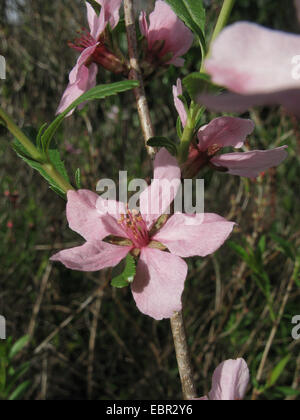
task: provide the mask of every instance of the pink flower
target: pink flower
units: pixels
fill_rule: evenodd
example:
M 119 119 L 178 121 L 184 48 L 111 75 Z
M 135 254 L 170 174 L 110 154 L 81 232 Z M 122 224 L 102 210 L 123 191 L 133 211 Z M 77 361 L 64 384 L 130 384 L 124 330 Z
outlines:
M 212 388 L 208 396 L 203 397 L 198 400 L 243 400 L 244 396 L 245 396 L 250 378 L 249 370 L 246 362 L 242 359 L 238 359 L 236 360 L 228 360 L 219 365 L 215 371 L 213 375 L 212 384 Z
M 255 178 L 262 172 L 269 168 L 277 166 L 287 157 L 286 146 L 281 147 L 270 150 L 257 150 L 239 153 L 229 153 L 221 155 L 216 155 L 225 147 L 231 146 L 235 148 L 241 148 L 246 140 L 247 136 L 251 134 L 255 127 L 254 123 L 250 120 L 230 117 L 221 117 L 213 120 L 207 125 L 200 128 L 197 137 L 197 144 L 193 143 L 190 147 L 189 156 L 187 161 L 183 166 L 184 177 L 188 178 L 196 176 L 203 167 L 209 164 L 213 168 L 219 171 L 234 175 L 251 178 Z M 182 88 L 181 81 L 178 79 L 177 86 L 173 86 L 174 102 L 184 127 L 187 120 L 187 114 L 183 104 L 177 97 L 182 94 Z
M 123 71 L 123 66 L 120 70 L 120 63 L 113 54 L 109 51 L 101 40 L 101 37 L 108 23 L 114 28 L 118 24 L 119 18 L 119 11 L 122 0 L 96 0 L 102 7 L 99 17 L 90 4 L 86 2 L 87 11 L 87 15 L 90 31 L 85 30 L 80 37 L 74 43 L 69 45 L 81 53 L 75 66 L 70 73 L 69 78 L 69 83 L 63 95 L 56 113 L 58 114 L 62 112 L 73 102 L 84 93 L 96 85 L 96 78 L 98 71 L 98 64 L 110 70 Z M 73 114 L 72 110 L 69 115 Z
M 148 25 L 146 13 L 142 11 L 140 18 L 140 30 L 147 40 L 148 46 L 148 53 L 147 55 L 150 62 L 154 64 L 157 63 L 172 64 L 179 67 L 184 65 L 184 60 L 180 57 L 186 53 L 190 48 L 193 42 L 193 34 L 176 15 L 168 4 L 161 0 L 155 2 L 155 8 L 149 17 L 150 25 Z
M 62 251 L 52 257 L 52 261 L 60 261 L 68 268 L 81 271 L 97 271 L 106 267 L 116 266 L 130 252 L 139 257 L 136 275 L 131 288 L 137 306 L 141 312 L 158 320 L 171 317 L 175 312 L 181 310 L 181 298 L 187 273 L 187 265 L 182 258 L 197 256 L 206 256 L 216 251 L 226 240 L 232 231 L 234 224 L 215 214 L 197 214 L 191 215 L 176 213 L 158 230 L 155 224 L 158 218 L 166 211 L 173 200 L 181 183 L 180 169 L 175 158 L 171 155 L 164 148 L 157 154 L 154 164 L 154 179 L 151 185 L 140 195 L 140 212 L 127 210 L 123 203 L 104 200 L 91 191 L 81 190 L 77 192 L 68 191 L 67 216 L 70 228 L 83 236 L 86 242 L 83 246 Z M 174 188 L 170 190 L 165 188 L 165 181 L 173 182 Z M 123 245 L 116 245 L 116 238 L 123 238 Z
M 205 68 L 214 83 L 228 88 L 232 93 L 226 93 L 219 96 L 199 95 L 199 102 L 216 111 L 244 112 L 249 108 L 256 105 L 274 105 L 281 104 L 290 112 L 300 115 L 300 69 L 299 65 L 300 45 L 300 36 L 286 33 L 280 31 L 268 29 L 256 24 L 244 22 L 239 22 L 224 29 L 213 44 L 211 56 L 205 62 Z

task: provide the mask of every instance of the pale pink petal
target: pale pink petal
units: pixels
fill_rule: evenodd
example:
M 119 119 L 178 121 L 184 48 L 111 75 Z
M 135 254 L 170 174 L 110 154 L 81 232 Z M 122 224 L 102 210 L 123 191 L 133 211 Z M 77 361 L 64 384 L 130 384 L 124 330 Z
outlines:
M 218 96 L 210 95 L 199 95 L 196 101 L 213 111 L 220 112 L 228 111 L 229 112 L 244 113 L 250 108 L 257 106 L 262 106 L 266 105 L 270 106 L 275 105 L 281 105 L 285 107 L 287 111 L 300 117 L 300 89 L 295 89 L 293 90 L 287 90 L 268 94 L 246 95 L 241 95 L 233 93 L 224 93 Z
M 253 23 L 241 22 L 232 25 L 224 29 L 213 44 L 212 51 L 210 58 L 206 60 L 205 65 L 206 70 L 212 77 L 213 82 L 226 87 L 235 93 L 252 94 L 270 93 L 295 88 L 300 88 L 300 79 L 293 77 L 293 58 L 300 54 L 300 35 L 295 35 L 269 29 Z
M 149 24 L 148 41 L 150 51 L 156 41 L 164 40 L 165 42 L 161 55 L 162 56 L 172 51 L 173 56 L 169 63 L 172 61 L 174 65 L 182 64 L 182 60 L 178 63 L 175 58 L 182 57 L 190 48 L 193 42 L 193 34 L 177 16 L 173 11 L 171 7 L 162 0 L 158 0 L 155 4 L 155 10 L 149 15 L 150 26 Z
M 69 78 L 69 83 L 63 95 L 59 105 L 56 113 L 59 114 L 66 110 L 70 105 L 84 93 L 89 89 L 89 86 L 95 82 L 96 73 L 95 68 L 92 64 L 91 68 L 91 72 L 85 64 L 88 59 L 94 52 L 98 44 L 92 46 L 87 48 L 83 51 L 79 57 L 75 66 L 70 73 Z M 68 115 L 69 117 L 74 111 L 73 109 Z
M 98 65 L 94 63 L 91 63 L 88 69 L 89 73 L 88 78 L 84 91 L 85 92 L 89 91 L 91 89 L 96 86 L 96 77 L 98 73 Z M 86 104 L 86 102 L 84 102 L 78 106 L 78 108 L 79 110 L 83 108 Z
M 139 18 L 139 24 L 141 33 L 144 37 L 148 38 L 148 29 L 149 29 L 147 20 L 147 16 L 145 12 L 143 11 L 142 11 Z
M 85 239 L 89 241 L 97 240 L 101 240 L 109 235 L 102 221 L 102 217 L 97 210 L 96 205 L 99 196 L 91 191 L 85 190 L 81 190 L 77 191 L 69 191 L 67 195 L 68 200 L 67 203 L 67 218 L 71 229 L 81 235 Z
M 96 0 L 102 7 L 104 11 L 105 17 L 105 22 L 109 22 L 112 29 L 116 27 L 119 22 L 120 17 L 119 12 L 121 6 L 122 0 Z
M 235 223 L 229 222 L 225 219 L 215 214 L 200 214 L 190 215 L 178 213 L 172 216 L 167 222 L 152 239 L 158 241 L 167 246 L 170 252 L 184 258 L 188 257 L 197 256 L 204 257 L 213 253 L 222 246 L 232 232 Z
M 272 105 L 283 105 L 287 110 L 299 117 L 300 113 L 300 35 L 295 35 L 269 29 L 252 23 L 243 22 L 231 25 L 224 30 L 214 42 L 210 58 L 206 60 L 205 65 L 207 71 L 212 77 L 213 82 L 226 87 L 230 90 L 243 95 L 225 94 L 214 97 L 210 95 L 199 95 L 198 102 L 215 111 L 243 112 L 253 106 Z
M 177 85 L 175 86 L 173 86 L 173 91 L 174 103 L 177 111 L 180 117 L 183 127 L 185 127 L 187 120 L 187 112 L 183 103 L 178 97 L 179 96 L 183 94 L 182 83 L 180 79 L 177 80 Z
M 88 241 L 99 241 L 110 235 L 125 237 L 124 231 L 123 231 L 115 218 L 108 214 L 103 212 L 99 208 L 99 203 L 102 199 L 96 194 L 87 190 L 81 190 L 77 191 L 68 191 L 67 214 L 67 218 L 71 229 L 79 234 Z
M 212 389 L 209 395 L 209 400 L 241 400 L 244 398 L 250 378 L 249 370 L 246 362 L 242 359 L 238 359 L 236 360 L 228 360 L 219 365 L 215 371 L 213 375 L 212 384 Z
M 250 120 L 238 118 L 228 117 L 221 117 L 213 120 L 207 125 L 201 128 L 198 133 L 198 139 L 199 141 L 198 146 L 201 151 L 206 151 L 208 147 L 216 144 L 222 146 L 222 147 L 231 146 L 238 148 L 242 147 L 248 135 L 252 133 L 256 125 Z
M 97 271 L 107 267 L 113 267 L 126 257 L 131 248 L 123 246 L 118 246 L 99 241 L 97 242 L 87 242 L 82 246 L 62 251 L 54 255 L 51 259 L 51 261 L 58 261 L 64 264 L 68 268 L 72 270 L 92 272 L 90 271 Z
M 99 44 L 95 42 L 95 44 L 88 47 L 88 48 L 84 49 L 80 55 L 77 60 L 77 62 L 73 69 L 71 71 L 69 77 L 69 81 L 71 84 L 80 82 L 83 76 L 80 72 L 80 70 L 89 69 L 85 65 L 89 58 L 92 56 L 96 49 L 98 45 Z M 86 81 L 88 79 L 88 75 L 86 72 L 84 75 L 86 77 Z
M 282 147 L 273 149 L 274 150 L 253 151 L 241 153 L 234 153 L 226 154 L 216 157 L 214 157 L 211 161 L 214 165 L 223 167 L 228 168 L 228 172 L 229 174 L 252 178 L 258 177 L 260 173 L 270 168 L 277 166 L 287 158 L 288 154 L 286 151 L 287 145 Z
M 98 196 L 96 206 L 98 214 L 102 216 L 102 221 L 104 225 L 107 232 L 109 232 L 109 235 L 113 235 L 118 237 L 127 238 L 127 235 L 118 222 L 122 215 L 126 215 L 126 209 L 124 203 L 112 200 L 108 200 L 101 198 L 103 197 Z
M 169 253 L 155 249 L 143 248 L 141 254 L 137 267 L 136 277 L 132 285 L 132 292 L 138 309 L 143 313 L 150 316 L 156 320 L 160 320 L 164 318 L 169 318 L 173 316 L 175 312 L 180 311 L 182 307 L 181 298 L 184 289 L 184 285 L 187 274 L 187 265 L 182 259 Z
M 140 196 L 140 211 L 149 228 L 158 217 L 166 212 L 173 201 L 181 184 L 181 172 L 176 159 L 163 147 L 156 155 L 154 163 L 154 178 L 150 186 L 145 190 L 144 190 Z

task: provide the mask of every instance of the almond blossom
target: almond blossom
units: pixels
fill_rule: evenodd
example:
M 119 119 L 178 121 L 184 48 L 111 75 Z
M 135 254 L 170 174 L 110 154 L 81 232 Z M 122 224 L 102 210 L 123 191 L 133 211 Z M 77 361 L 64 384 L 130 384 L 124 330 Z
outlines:
M 219 365 L 215 371 L 213 375 L 212 382 L 212 388 L 208 396 L 203 397 L 198 400 L 243 400 L 245 396 L 250 378 L 249 370 L 247 364 L 244 359 L 238 359 L 236 360 L 228 360 Z
M 90 31 L 84 30 L 79 38 L 74 41 L 76 42 L 69 45 L 81 53 L 75 66 L 70 73 L 69 78 L 69 83 L 63 95 L 56 113 L 58 114 L 62 112 L 73 102 L 84 93 L 96 85 L 96 78 L 98 71 L 98 64 L 112 71 L 123 72 L 123 67 L 118 58 L 108 50 L 103 41 L 102 37 L 106 27 L 109 23 L 112 29 L 119 23 L 119 11 L 122 0 L 96 0 L 98 4 L 102 6 L 99 17 L 90 3 L 86 3 L 87 11 L 87 17 Z M 68 114 L 71 115 L 73 111 Z
M 161 149 L 155 158 L 154 167 L 154 179 L 151 185 L 140 194 L 140 212 L 126 208 L 125 204 L 111 200 L 104 200 L 96 194 L 88 190 L 68 191 L 67 216 L 70 228 L 81 235 L 87 242 L 82 246 L 62 251 L 52 257 L 52 261 L 60 261 L 69 269 L 83 271 L 97 271 L 107 267 L 114 267 L 130 253 L 139 258 L 135 278 L 131 286 L 133 296 L 137 306 L 141 312 L 158 320 L 172 317 L 174 313 L 181 310 L 181 298 L 188 269 L 184 258 L 195 256 L 205 257 L 220 248 L 233 230 L 234 224 L 215 214 L 195 214 L 191 215 L 179 213 L 173 215 L 158 229 L 156 223 L 160 216 L 166 212 L 176 195 L 181 183 L 181 176 L 180 169 L 175 158 L 170 155 L 165 149 Z M 167 192 L 164 180 L 171 182 L 174 188 Z
M 172 64 L 179 67 L 184 65 L 184 59 L 180 57 L 185 54 L 190 48 L 193 42 L 193 34 L 176 15 L 168 4 L 161 0 L 156 1 L 154 11 L 150 14 L 149 19 L 150 24 L 148 25 L 146 13 L 142 12 L 140 16 L 140 28 L 147 41 L 147 57 L 150 62 L 154 64 L 158 63 L 168 64 Z
M 261 105 L 282 105 L 290 112 L 300 117 L 300 70 L 299 66 L 300 46 L 300 36 L 266 28 L 257 24 L 246 22 L 238 22 L 224 29 L 213 43 L 210 56 L 205 62 L 205 70 L 211 76 L 214 83 L 228 88 L 231 92 L 222 94 L 218 96 L 206 95 L 199 95 L 199 103 L 203 104 L 212 110 L 219 111 L 244 112 L 251 107 Z
M 184 178 L 195 177 L 203 167 L 208 165 L 213 169 L 233 175 L 254 178 L 267 169 L 277 166 L 287 157 L 286 146 L 284 146 L 270 150 L 257 150 L 246 152 L 236 153 L 217 154 L 225 147 L 230 146 L 236 148 L 241 148 L 249 135 L 253 132 L 255 125 L 251 120 L 224 116 L 213 120 L 209 124 L 202 127 L 198 131 L 196 143 L 191 144 L 187 161 L 183 166 Z M 187 113 L 182 102 L 178 97 L 182 94 L 182 88 L 181 81 L 177 80 L 177 86 L 173 87 L 174 102 L 183 126 L 185 126 L 187 121 Z

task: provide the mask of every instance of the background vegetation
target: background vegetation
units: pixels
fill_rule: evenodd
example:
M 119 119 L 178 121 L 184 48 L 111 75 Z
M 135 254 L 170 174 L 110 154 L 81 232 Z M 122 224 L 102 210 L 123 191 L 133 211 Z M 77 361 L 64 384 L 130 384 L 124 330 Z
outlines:
M 49 258 L 56 250 L 81 243 L 81 238 L 66 227 L 65 202 L 51 191 L 43 180 L 15 155 L 10 146 L 11 138 L 4 127 L 0 127 L 0 313 L 6 317 L 9 340 L 0 344 L 0 398 L 45 399 L 167 399 L 182 398 L 170 329 L 168 320 L 156 322 L 138 312 L 129 289 L 116 290 L 110 286 L 111 270 L 95 273 L 78 273 L 50 263 Z M 256 399 L 300 399 L 300 340 L 294 341 L 291 336 L 293 315 L 300 314 L 299 244 L 300 200 L 299 196 L 300 168 L 299 164 L 300 134 L 298 123 L 280 108 L 251 111 L 249 116 L 256 122 L 256 132 L 249 140 L 249 147 L 262 149 L 289 144 L 289 158 L 277 170 L 272 169 L 255 181 L 220 174 L 204 173 L 206 185 L 206 211 L 218 213 L 239 223 L 230 241 L 212 257 L 191 260 L 184 296 L 185 315 L 197 387 L 201 396 L 209 390 L 212 372 L 222 360 L 244 356 L 250 366 L 252 381 L 248 396 L 256 389 Z M 67 47 L 67 41 L 73 39 L 76 31 L 86 24 L 84 1 L 76 0 L 0 0 L 0 53 L 7 58 L 7 80 L 0 82 L 1 106 L 14 117 L 20 127 L 41 125 L 52 120 L 77 54 Z M 140 131 L 133 95 L 129 92 L 88 106 L 66 121 L 56 138 L 72 179 L 78 167 L 82 170 L 82 186 L 95 190 L 96 183 L 102 177 L 118 178 L 118 170 L 128 170 L 131 177 L 145 177 L 151 174 Z M 158 75 L 146 86 L 157 134 L 176 137 L 176 114 L 171 95 L 171 87 L 177 78 L 199 68 L 199 51 L 196 45 L 187 55 L 187 68 L 179 70 L 172 67 Z M 267 26 L 298 33 L 300 29 L 291 2 L 275 2 L 271 0 L 238 0 L 231 20 L 252 20 Z M 215 20 L 221 1 L 206 1 L 209 32 Z M 272 329 L 276 331 L 268 357 L 261 363 Z M 118 79 L 102 70 L 99 77 L 99 83 Z M 216 116 L 206 113 L 204 123 Z M 147 8 L 151 9 L 153 1 L 147 1 Z M 123 47 L 126 39 L 121 36 Z

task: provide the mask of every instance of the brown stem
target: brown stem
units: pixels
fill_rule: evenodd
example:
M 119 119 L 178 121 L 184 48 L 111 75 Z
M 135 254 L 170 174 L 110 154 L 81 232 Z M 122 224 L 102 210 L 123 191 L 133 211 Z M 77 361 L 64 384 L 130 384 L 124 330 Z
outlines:
M 154 158 L 156 151 L 154 148 L 147 146 L 147 142 L 154 134 L 149 108 L 145 92 L 143 77 L 139 64 L 138 57 L 138 49 L 135 22 L 135 16 L 133 2 L 132 0 L 124 0 L 125 20 L 127 33 L 129 54 L 130 58 L 130 79 L 134 79 L 139 81 L 139 87 L 134 90 L 136 99 L 139 117 L 148 154 L 152 158 Z M 181 381 L 184 399 L 190 399 L 196 397 L 195 385 L 194 385 L 190 360 L 182 314 L 180 311 L 171 318 L 171 325 L 176 353 L 177 362 Z
M 135 14 L 132 0 L 124 0 L 125 19 L 128 43 L 128 47 L 130 60 L 130 68 L 129 79 L 138 80 L 139 82 L 139 87 L 134 90 L 134 92 L 136 99 L 138 112 L 146 147 L 149 156 L 153 159 L 156 153 L 155 149 L 147 145 L 147 141 L 152 137 L 154 137 L 154 133 L 148 104 L 145 92 L 143 77 L 139 63 L 138 56 L 138 48 L 135 21 Z
M 186 401 L 197 397 L 195 385 L 193 380 L 193 376 L 190 358 L 183 318 L 182 312 L 178 312 L 170 319 L 174 342 L 179 372 L 182 386 L 183 396 Z

